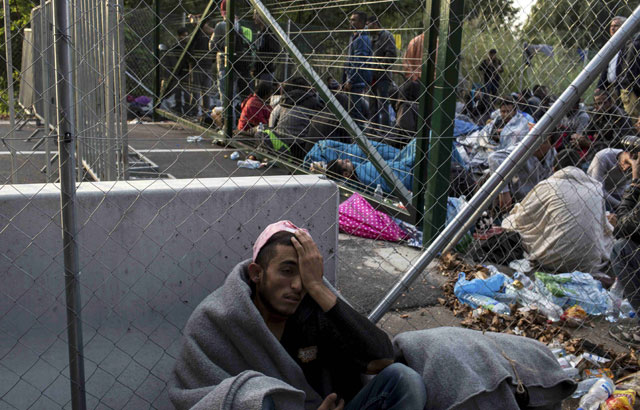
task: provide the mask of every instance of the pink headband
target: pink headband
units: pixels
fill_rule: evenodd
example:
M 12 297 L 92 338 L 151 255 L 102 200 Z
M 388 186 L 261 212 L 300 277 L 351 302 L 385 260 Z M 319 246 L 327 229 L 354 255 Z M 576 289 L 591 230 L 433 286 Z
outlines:
M 258 237 L 253 247 L 253 262 L 255 262 L 259 252 L 272 236 L 277 233 L 283 231 L 294 233 L 301 229 L 288 220 L 282 220 L 269 225 L 264 230 Z M 308 230 L 302 229 L 303 230 L 308 233 Z

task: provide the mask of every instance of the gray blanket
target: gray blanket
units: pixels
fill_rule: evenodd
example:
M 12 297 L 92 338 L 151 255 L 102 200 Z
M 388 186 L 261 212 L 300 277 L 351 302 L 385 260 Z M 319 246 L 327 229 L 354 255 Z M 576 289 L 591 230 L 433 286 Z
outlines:
M 274 400 L 277 410 L 317 409 L 323 400 L 308 384 L 301 369 L 269 330 L 252 301 L 248 278 L 247 266 L 251 261 L 245 261 L 235 267 L 222 286 L 201 302 L 190 318 L 184 331 L 186 340 L 175 368 L 169 390 L 170 399 L 177 409 L 226 409 L 261 410 L 264 396 L 268 395 Z
M 562 400 L 572 394 L 577 385 L 562 370 L 556 359 L 548 348 L 535 340 L 506 334 L 443 327 L 434 329 L 402 333 L 396 336 L 393 342 L 398 358 L 423 376 L 427 392 L 427 410 L 461 409 L 519 409 L 513 394 L 518 381 L 515 372 L 530 393 L 530 406 L 539 409 L 560 409 Z

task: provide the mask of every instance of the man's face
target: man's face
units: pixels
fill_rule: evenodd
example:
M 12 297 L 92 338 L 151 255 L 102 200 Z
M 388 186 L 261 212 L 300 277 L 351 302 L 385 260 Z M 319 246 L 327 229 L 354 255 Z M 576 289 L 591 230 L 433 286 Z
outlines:
M 364 28 L 365 24 L 356 14 L 352 14 L 354 15 L 351 15 L 349 20 L 350 24 L 353 29 L 360 30 Z
M 351 178 L 354 174 L 355 172 L 355 168 L 352 162 L 348 159 L 339 159 L 335 162 L 337 162 L 343 170 L 343 172 L 342 176 L 347 178 Z
M 640 117 L 638 117 L 634 123 L 634 127 L 639 136 L 640 134 Z
M 511 104 L 504 104 L 500 106 L 500 115 L 502 119 L 504 124 L 508 123 L 515 115 L 516 113 L 516 109 L 515 105 Z
M 599 96 L 594 96 L 594 111 L 600 112 L 604 112 L 608 111 L 611 107 L 611 103 L 610 98 L 609 98 L 605 95 L 597 95 Z
M 613 36 L 618 30 L 621 27 L 622 23 L 618 20 L 612 20 L 611 22 L 609 31 L 611 36 Z
M 285 317 L 291 316 L 297 309 L 302 299 L 306 295 L 306 291 L 303 287 L 298 266 L 298 256 L 294 246 L 277 245 L 274 257 L 269 261 L 268 266 L 260 275 L 256 282 L 256 295 L 264 306 L 272 313 Z

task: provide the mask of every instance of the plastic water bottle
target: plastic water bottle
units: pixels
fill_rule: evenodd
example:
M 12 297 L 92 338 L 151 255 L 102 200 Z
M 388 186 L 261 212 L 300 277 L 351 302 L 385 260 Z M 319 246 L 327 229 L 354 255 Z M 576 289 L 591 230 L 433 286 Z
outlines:
M 488 310 L 498 314 L 510 315 L 511 311 L 509 307 L 503 303 L 497 301 L 489 297 L 483 295 L 468 293 L 466 293 L 459 298 L 464 302 L 467 302 L 467 304 L 477 307 L 482 307 Z
M 383 199 L 383 191 L 381 185 L 382 184 L 377 184 L 376 188 L 374 192 L 374 198 L 378 201 L 382 201 Z
M 536 306 L 539 312 L 546 316 L 550 320 L 554 322 L 559 321 L 563 312 L 562 308 L 540 294 L 532 291 L 523 287 L 523 288 L 517 290 L 517 294 L 516 299 L 519 304 L 523 306 Z
M 620 312 L 620 315 L 625 319 L 632 319 L 636 316 L 636 312 L 627 299 L 624 299 L 621 303 L 619 308 Z
M 257 169 L 259 168 L 261 164 L 259 161 L 249 160 L 241 160 L 237 162 L 237 166 L 240 168 Z
M 588 379 L 581 380 L 578 384 L 577 388 L 571 397 L 574 398 L 579 398 L 586 394 L 593 385 L 597 382 L 598 378 L 586 378 Z
M 514 280 L 519 280 L 523 285 L 525 289 L 531 290 L 533 289 L 535 285 L 534 283 L 528 276 L 521 272 L 515 272 L 513 276 Z
M 593 386 L 589 389 L 588 393 L 580 399 L 578 410 L 597 410 L 602 403 L 614 393 L 615 386 L 612 380 L 606 377 L 604 377 L 597 380 Z

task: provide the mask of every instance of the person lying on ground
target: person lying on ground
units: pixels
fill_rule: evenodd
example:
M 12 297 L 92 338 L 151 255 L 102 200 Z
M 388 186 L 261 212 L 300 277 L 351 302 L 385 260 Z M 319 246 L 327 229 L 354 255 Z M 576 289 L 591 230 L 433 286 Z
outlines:
M 622 198 L 624 192 L 630 181 L 630 174 L 632 161 L 631 154 L 620 149 L 610 148 L 606 148 L 596 153 L 587 171 L 588 175 L 602 183 L 602 190 L 606 203 L 608 211 L 615 212 Z
M 272 91 L 272 86 L 270 82 L 264 81 L 259 81 L 256 87 L 255 92 L 242 102 L 241 107 L 241 112 L 237 127 L 237 131 L 246 131 L 253 127 L 256 127 L 260 124 L 268 124 L 272 109 L 267 102 L 271 95 Z
M 501 224 L 504 229 L 516 231 L 521 235 L 523 248 L 529 255 L 530 260 L 550 272 L 568 272 L 577 271 L 593 273 L 604 272 L 608 262 L 613 243 L 612 228 L 605 215 L 605 206 L 600 183 L 576 167 L 570 166 L 561 169 L 535 186 L 520 203 L 516 204 Z
M 303 166 L 310 169 L 314 163 L 325 163 L 327 174 L 334 177 L 343 178 L 351 183 L 360 184 L 365 189 L 375 189 L 379 183 L 384 192 L 389 193 L 393 191 L 371 162 L 367 158 L 367 156 L 357 143 L 347 144 L 331 140 L 324 140 L 315 144 L 305 157 Z M 402 149 L 376 141 L 369 141 L 386 162 L 407 189 L 413 190 L 413 171 L 415 159 L 416 140 L 414 139 Z M 477 125 L 458 120 L 454 121 L 454 137 L 468 133 L 478 129 Z M 464 162 L 455 148 L 452 152 L 453 162 L 462 167 Z
M 323 276 L 323 258 L 310 234 L 287 221 L 280 221 L 268 226 L 255 241 L 252 258 L 237 265 L 220 288 L 204 299 L 189 318 L 185 330 L 185 343 L 174 370 L 169 392 L 170 399 L 178 410 L 194 408 L 222 408 L 252 410 L 294 409 L 407 409 L 423 409 L 426 403 L 426 389 L 422 378 L 417 372 L 402 364 L 393 363 L 394 352 L 388 336 L 339 297 Z M 361 381 L 361 374 L 376 375 L 365 387 Z
M 628 299 L 635 312 L 640 312 L 640 157 L 636 153 L 631 159 L 632 179 L 630 184 L 626 190 L 615 214 L 609 218 L 615 227 L 614 234 L 616 238 L 611 255 L 612 268 L 618 280 L 622 286 L 624 297 Z M 630 344 L 636 348 L 640 348 L 640 328 L 636 324 L 630 328 L 626 326 L 616 326 L 609 331 L 613 337 L 625 344 Z

